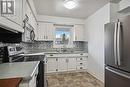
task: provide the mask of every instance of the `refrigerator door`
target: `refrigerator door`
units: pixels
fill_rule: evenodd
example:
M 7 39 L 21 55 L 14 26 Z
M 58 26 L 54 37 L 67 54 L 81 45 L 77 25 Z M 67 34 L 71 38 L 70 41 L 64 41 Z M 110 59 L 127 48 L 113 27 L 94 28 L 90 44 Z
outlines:
M 105 65 L 111 66 L 117 68 L 118 67 L 117 64 L 117 59 L 116 54 L 117 56 L 116 51 L 116 40 L 117 36 L 116 38 L 117 34 L 116 36 L 117 32 L 117 24 L 115 23 L 109 23 L 105 25 L 105 35 L 104 33 L 105 37 Z
M 130 73 L 123 72 L 119 70 L 111 68 L 106 67 L 105 72 L 105 87 L 130 87 Z
M 117 47 L 121 49 L 119 49 L 120 51 L 119 56 L 121 57 L 119 58 L 118 59 L 119 62 L 120 60 L 121 64 L 119 67 L 120 69 L 130 72 L 130 16 L 127 16 L 127 17 L 120 19 L 120 26 L 119 24 L 120 28 L 117 29 L 120 29 L 120 36 L 119 41 L 120 39 L 119 43 L 121 44 L 121 47 Z

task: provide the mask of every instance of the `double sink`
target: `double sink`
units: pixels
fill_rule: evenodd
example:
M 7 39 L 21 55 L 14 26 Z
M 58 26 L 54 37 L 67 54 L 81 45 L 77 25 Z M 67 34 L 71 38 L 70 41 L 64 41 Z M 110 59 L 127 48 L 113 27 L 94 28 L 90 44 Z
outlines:
M 41 61 L 46 61 L 46 56 L 47 58 L 50 57 L 62 57 L 60 58 L 65 57 L 73 57 L 84 56 L 88 56 L 88 54 L 86 52 L 82 51 L 75 51 L 71 52 L 73 51 L 67 52 L 69 51 L 64 52 L 50 51 L 42 51 L 44 52 L 38 51 L 30 51 L 30 52 L 22 54 L 20 55 L 23 55 L 26 59 L 26 60 L 30 61 L 33 60 L 37 61 L 35 60 L 39 61 L 43 60 Z

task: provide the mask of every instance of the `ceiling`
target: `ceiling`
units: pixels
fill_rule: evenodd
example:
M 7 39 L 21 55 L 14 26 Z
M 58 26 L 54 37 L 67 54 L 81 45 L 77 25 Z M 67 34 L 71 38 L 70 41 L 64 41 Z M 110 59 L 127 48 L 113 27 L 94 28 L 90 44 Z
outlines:
M 41 15 L 55 16 L 64 17 L 79 18 L 86 18 L 91 15 L 95 12 L 100 8 L 109 2 L 107 1 L 109 0 L 77 0 L 78 2 L 78 7 L 75 8 L 70 10 L 66 8 L 63 6 L 63 1 L 65 0 L 34 0 L 35 6 L 38 14 Z

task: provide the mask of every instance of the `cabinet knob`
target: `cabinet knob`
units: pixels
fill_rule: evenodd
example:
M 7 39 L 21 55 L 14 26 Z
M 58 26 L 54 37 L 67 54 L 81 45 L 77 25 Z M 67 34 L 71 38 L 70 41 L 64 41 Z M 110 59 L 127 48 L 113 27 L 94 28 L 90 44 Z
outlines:
M 83 69 L 83 67 L 80 67 L 80 69 Z
M 84 54 L 79 54 L 82 55 Z
M 83 63 L 80 63 L 81 66 Z
M 79 59 L 82 60 L 82 58 Z
M 53 56 L 53 54 L 49 55 L 52 56 Z

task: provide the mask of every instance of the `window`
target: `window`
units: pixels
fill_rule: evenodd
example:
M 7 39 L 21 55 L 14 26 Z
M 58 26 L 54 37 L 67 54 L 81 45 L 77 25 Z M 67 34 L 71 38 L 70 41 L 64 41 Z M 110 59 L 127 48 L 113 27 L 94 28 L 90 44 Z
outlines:
M 67 47 L 72 47 L 73 39 L 73 34 L 72 30 L 73 32 L 73 27 L 71 26 L 55 26 L 55 41 L 54 46 L 56 47 L 60 47 L 60 48 L 65 47 L 69 48 Z

